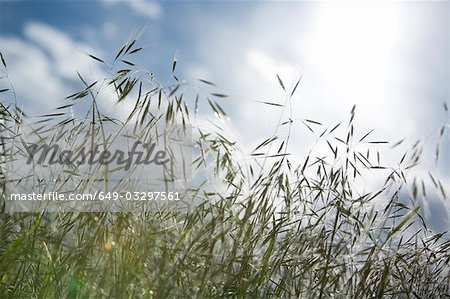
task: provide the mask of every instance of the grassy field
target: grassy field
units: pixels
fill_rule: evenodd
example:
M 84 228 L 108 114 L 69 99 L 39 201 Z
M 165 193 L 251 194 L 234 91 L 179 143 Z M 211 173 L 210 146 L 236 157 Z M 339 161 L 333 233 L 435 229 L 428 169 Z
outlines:
M 282 121 L 271 136 L 263 138 L 247 160 L 240 159 L 240 145 L 225 137 L 220 129 L 193 127 L 193 183 L 184 200 L 197 203 L 186 210 L 163 209 L 152 211 L 79 213 L 49 212 L 2 213 L 0 219 L 0 298 L 214 298 L 218 297 L 249 298 L 450 298 L 450 243 L 447 232 L 436 234 L 427 229 L 418 201 L 425 200 L 432 194 L 448 201 L 445 188 L 438 177 L 431 175 L 427 182 L 416 179 L 407 173 L 421 162 L 421 147 L 413 144 L 397 163 L 386 164 L 380 154 L 379 147 L 396 147 L 371 138 L 370 132 L 356 133 L 354 121 L 356 107 L 342 123 L 328 126 L 312 119 L 303 122 L 329 150 L 329 156 L 316 156 L 313 151 L 297 165 L 291 162 L 289 143 L 292 122 L 287 119 Z M 12 158 L 10 136 L 24 132 L 24 127 L 34 127 L 34 134 L 50 139 L 62 132 L 69 135 L 80 124 L 102 124 L 114 120 L 102 112 L 98 96 L 100 90 L 111 87 L 117 102 L 130 101 L 134 107 L 127 121 L 144 124 L 152 122 L 173 123 L 183 126 L 194 122 L 198 105 L 207 103 L 218 120 L 227 116 L 220 103 L 226 99 L 210 81 L 200 80 L 194 83 L 181 80 L 176 76 L 176 59 L 173 64 L 173 83 L 161 85 L 152 74 L 135 66 L 131 60 L 142 50 L 133 39 L 117 52 L 116 59 L 108 64 L 98 57 L 92 56 L 94 63 L 103 63 L 110 76 L 91 83 L 79 75 L 84 88 L 69 97 L 51 114 L 32 122 L 16 103 L 13 82 L 0 93 L 2 99 L 13 98 L 12 102 L 1 105 L 1 166 L 2 206 L 5 211 L 7 170 L 4 166 Z M 378 175 L 382 184 L 366 193 L 359 192 L 358 178 L 369 173 Z M 290 91 L 279 77 L 278 84 L 287 97 L 283 109 L 289 110 L 290 99 L 301 86 L 300 78 Z M 73 111 L 81 111 L 86 107 L 86 118 L 73 118 Z M 4 80 L 8 81 L 7 62 L 2 56 Z M 193 85 L 200 89 L 198 96 L 190 91 Z M 220 188 L 211 183 L 211 179 L 220 184 Z M 289 134 L 278 134 L 286 128 Z M 441 136 L 447 133 L 443 125 Z

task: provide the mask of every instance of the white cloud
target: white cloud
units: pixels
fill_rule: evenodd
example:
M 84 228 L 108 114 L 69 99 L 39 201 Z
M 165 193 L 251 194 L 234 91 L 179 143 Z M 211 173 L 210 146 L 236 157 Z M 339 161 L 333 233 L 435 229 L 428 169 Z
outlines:
M 53 74 L 50 60 L 46 56 L 40 48 L 35 45 L 30 44 L 22 40 L 15 38 L 1 37 L 0 42 L 8 67 L 8 73 L 16 92 L 18 99 L 18 105 L 26 111 L 39 111 L 43 112 L 51 106 L 56 106 L 59 100 L 63 98 L 65 93 L 64 84 L 61 79 Z
M 73 40 L 69 35 L 53 27 L 42 23 L 30 22 L 25 25 L 24 30 L 25 39 L 19 39 L 15 37 L 0 37 L 0 43 L 2 47 L 2 51 L 7 61 L 8 73 L 17 95 L 18 104 L 32 115 L 47 113 L 58 106 L 66 104 L 65 97 L 82 88 L 76 72 L 80 73 L 85 80 L 89 82 L 100 80 L 97 86 L 101 86 L 100 92 L 98 96 L 98 104 L 103 108 L 119 118 L 131 110 L 128 104 L 121 104 L 121 109 L 118 109 L 113 91 L 110 87 L 101 84 L 102 80 L 107 78 L 106 67 L 89 57 L 86 53 L 90 53 L 101 57 L 101 51 L 92 48 L 87 44 Z
M 159 18 L 162 14 L 162 10 L 161 6 L 157 3 L 152 1 L 136 0 L 138 1 L 127 1 L 127 4 L 137 13 L 139 13 L 150 18 Z
M 249 140 L 248 135 L 263 138 L 258 132 L 267 133 L 267 121 L 275 125 L 278 118 L 274 109 L 269 110 L 251 100 L 276 100 L 281 103 L 285 99 L 275 76 L 279 72 L 287 87 L 295 83 L 300 69 L 304 76 L 293 102 L 295 119 L 311 118 L 330 123 L 346 119 L 353 105 L 357 104 L 357 128 L 364 131 L 375 127 L 379 136 L 393 140 L 429 133 L 439 122 L 439 117 L 427 122 L 424 112 L 431 113 L 431 105 L 440 110 L 442 98 L 435 96 L 441 86 L 436 87 L 435 76 L 445 75 L 446 68 L 442 61 L 446 59 L 445 40 L 439 42 L 440 33 L 445 31 L 425 24 L 439 24 L 446 19 L 432 14 L 439 13 L 439 3 L 430 6 L 410 5 L 406 3 L 322 3 L 314 4 L 296 3 L 282 4 L 269 2 L 257 6 L 252 10 L 247 10 L 246 17 L 239 22 L 231 22 L 225 17 L 218 19 L 202 19 L 204 23 L 215 24 L 201 28 L 196 45 L 199 58 L 194 63 L 209 69 L 210 74 L 220 74 L 219 84 L 237 98 L 232 107 L 234 117 L 239 124 L 252 123 L 252 134 L 245 133 L 245 141 Z M 307 132 L 299 125 L 295 131 L 300 143 Z M 435 54 L 427 54 L 431 49 Z
M 154 1 L 140 0 L 103 0 L 101 1 L 107 5 L 111 5 L 119 3 L 122 3 L 126 5 L 133 11 L 138 14 L 153 19 L 157 19 L 161 17 L 163 13 L 163 10 L 160 4 Z
M 101 53 L 97 50 L 92 49 L 89 45 L 72 40 L 68 35 L 57 29 L 42 23 L 31 22 L 26 25 L 24 29 L 25 36 L 33 43 L 49 54 L 50 57 L 54 63 L 53 68 L 56 72 L 54 76 L 60 76 L 66 79 L 73 79 L 77 71 L 88 76 L 92 79 L 104 77 L 105 74 L 101 67 L 90 58 L 87 53 L 101 57 Z
M 258 49 L 249 49 L 246 54 L 246 65 L 250 68 L 264 80 L 268 82 L 273 82 L 274 78 L 274 73 L 290 81 L 294 79 L 293 76 L 296 72 L 295 68 L 290 64 L 284 61 L 277 61 L 269 55 Z

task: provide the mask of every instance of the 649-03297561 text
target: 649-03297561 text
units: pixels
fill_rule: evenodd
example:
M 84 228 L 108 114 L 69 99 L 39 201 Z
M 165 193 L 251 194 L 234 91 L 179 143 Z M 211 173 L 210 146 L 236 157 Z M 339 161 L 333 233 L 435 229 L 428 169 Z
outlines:
M 121 192 L 113 191 L 99 191 L 92 193 L 66 193 L 54 192 L 38 193 L 34 192 L 30 193 L 11 193 L 9 197 L 9 201 L 114 201 L 118 200 L 135 201 L 180 201 L 180 196 L 179 192 L 163 191 L 164 192 L 150 191 L 146 192 L 142 191 L 125 191 Z

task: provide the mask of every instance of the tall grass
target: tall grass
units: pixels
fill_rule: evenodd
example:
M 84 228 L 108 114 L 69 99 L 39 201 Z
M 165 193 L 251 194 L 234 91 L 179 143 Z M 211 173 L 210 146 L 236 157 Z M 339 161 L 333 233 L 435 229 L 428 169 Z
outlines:
M 407 176 L 409 171 L 421 161 L 421 149 L 417 144 L 401 158 L 395 169 L 385 165 L 378 148 L 386 145 L 384 141 L 372 140 L 370 132 L 358 135 L 354 127 L 355 107 L 350 113 L 349 120 L 327 126 L 314 120 L 303 120 L 305 124 L 329 150 L 329 156 L 316 156 L 313 150 L 298 166 L 291 162 L 289 142 L 292 121 L 283 118 L 273 135 L 262 141 L 251 154 L 251 160 L 240 159 L 240 145 L 226 137 L 219 128 L 194 127 L 193 184 L 184 199 L 195 204 L 188 210 L 180 211 L 167 209 L 151 212 L 136 211 L 129 213 L 3 213 L 0 217 L 0 298 L 7 298 L 206 298 L 225 297 L 274 298 L 450 298 L 450 243 L 447 232 L 434 234 L 425 226 L 418 201 L 425 199 L 433 193 L 448 201 L 444 186 L 437 176 L 431 176 L 432 185 Z M 117 121 L 102 113 L 98 95 L 102 89 L 112 88 L 117 102 L 131 101 L 134 107 L 126 122 L 146 124 L 153 121 L 186 125 L 193 123 L 199 103 L 207 103 L 218 119 L 227 115 L 221 105 L 225 95 L 215 91 L 214 84 L 203 79 L 195 83 L 180 80 L 176 75 L 176 60 L 172 65 L 173 79 L 168 85 L 161 85 L 151 73 L 136 67 L 132 60 L 142 49 L 133 39 L 122 47 L 111 64 L 91 54 L 94 63 L 103 63 L 108 71 L 108 77 L 91 83 L 79 76 L 84 87 L 67 98 L 54 114 L 44 116 L 36 122 L 31 121 L 14 101 L 1 105 L 1 165 L 2 205 L 4 210 L 7 174 L 4 165 L 15 156 L 8 152 L 11 134 L 20 134 L 25 126 L 50 139 L 62 132 L 69 135 L 78 129 L 77 125 Z M 358 178 L 375 173 L 384 182 L 380 187 L 363 194 L 358 189 Z M 289 111 L 291 97 L 301 86 L 300 79 L 290 91 L 278 76 L 280 86 L 286 94 L 285 109 Z M 16 97 L 12 84 L 0 94 L 3 99 Z M 88 106 L 85 118 L 73 117 L 71 110 L 79 111 Z M 192 95 L 192 86 L 201 88 L 198 95 Z M 220 182 L 220 191 L 211 183 L 211 179 Z M 2 55 L 3 70 L 7 81 L 6 63 Z M 289 128 L 287 136 L 278 132 L 285 127 Z

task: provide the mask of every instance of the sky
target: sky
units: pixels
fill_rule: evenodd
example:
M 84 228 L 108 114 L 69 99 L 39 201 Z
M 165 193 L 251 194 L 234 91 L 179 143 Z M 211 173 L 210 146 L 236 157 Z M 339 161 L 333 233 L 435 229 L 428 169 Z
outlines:
M 216 83 L 220 91 L 230 96 L 222 102 L 230 117 L 227 124 L 233 137 L 247 150 L 271 135 L 279 120 L 278 108 L 258 103 L 264 101 L 283 104 L 286 96 L 278 84 L 277 73 L 289 90 L 302 78 L 297 91 L 292 99 L 293 136 L 291 143 L 292 153 L 300 160 L 309 150 L 314 138 L 302 123 L 302 119 L 313 119 L 330 126 L 348 118 L 351 108 L 356 104 L 356 126 L 360 135 L 375 128 L 374 139 L 396 141 L 406 137 L 411 141 L 421 137 L 432 144 L 440 127 L 449 123 L 448 115 L 444 113 L 443 102 L 449 103 L 450 69 L 449 1 L 360 1 L 348 2 L 330 1 L 148 1 L 144 0 L 56 1 L 0 1 L 0 50 L 7 60 L 9 76 L 15 87 L 19 103 L 30 114 L 48 113 L 79 87 L 76 71 L 93 79 L 105 77 L 105 70 L 86 56 L 86 51 L 111 62 L 119 48 L 134 35 L 140 33 L 139 43 L 148 47 L 136 59 L 140 66 L 155 73 L 162 83 L 170 79 L 172 62 L 177 56 L 179 76 L 188 80 L 202 78 Z M 442 145 L 442 154 L 438 167 L 425 163 L 441 176 L 446 186 L 450 186 L 450 138 L 448 133 Z M 439 226 L 449 226 L 448 216 L 441 216 L 443 209 L 450 216 L 450 204 L 436 201 L 430 204 L 429 217 L 437 215 Z M 117 110 L 128 109 L 116 105 L 111 98 L 104 97 L 104 105 Z M 206 119 L 213 117 L 205 105 L 200 107 L 200 115 Z

